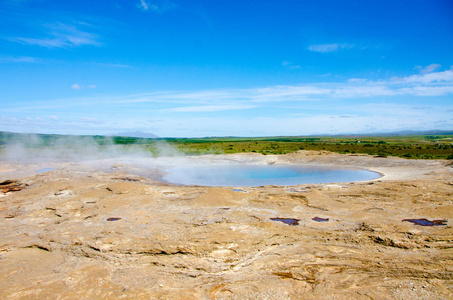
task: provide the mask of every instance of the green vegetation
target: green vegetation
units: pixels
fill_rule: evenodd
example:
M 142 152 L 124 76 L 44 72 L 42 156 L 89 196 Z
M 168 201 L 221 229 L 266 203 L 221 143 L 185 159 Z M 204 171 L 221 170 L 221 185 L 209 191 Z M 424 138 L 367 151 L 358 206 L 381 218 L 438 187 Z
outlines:
M 367 154 L 384 157 L 389 156 L 395 156 L 413 159 L 453 159 L 453 133 L 449 132 L 435 135 L 404 135 L 374 136 L 329 136 L 307 137 L 270 137 L 248 138 L 226 137 L 198 138 L 164 138 L 150 139 L 127 137 L 81 136 L 35 135 L 19 134 L 0 132 L 0 147 L 5 147 L 5 144 L 23 141 L 26 147 L 54 147 L 62 144 L 63 139 L 66 145 L 81 139 L 88 139 L 102 147 L 106 145 L 122 145 L 128 147 L 139 147 L 155 154 L 161 153 L 162 144 L 168 145 L 172 148 L 187 155 L 213 154 L 253 152 L 264 154 L 284 154 L 304 150 L 329 151 L 338 153 L 361 154 Z M 36 140 L 41 141 L 36 144 Z
M 251 138 L 219 138 L 197 139 L 167 139 L 167 141 L 180 151 L 189 154 L 255 152 L 265 154 L 284 154 L 304 150 L 329 151 L 338 153 L 361 154 L 369 154 L 383 157 L 390 156 L 396 156 L 415 159 L 453 159 L 453 134 L 446 134 L 430 138 L 425 136 L 373 136 L 369 137 L 361 136 L 341 136 L 319 137 L 293 137 Z

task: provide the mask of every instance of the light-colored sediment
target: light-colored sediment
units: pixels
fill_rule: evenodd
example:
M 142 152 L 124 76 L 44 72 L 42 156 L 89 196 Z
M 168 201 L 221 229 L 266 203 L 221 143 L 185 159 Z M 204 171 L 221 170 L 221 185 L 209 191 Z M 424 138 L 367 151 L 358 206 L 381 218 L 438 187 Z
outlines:
M 86 163 L 24 164 L 0 163 L 0 181 L 16 179 L 23 189 L 6 193 L 0 200 L 0 299 L 371 299 L 453 299 L 453 168 L 450 161 L 408 160 L 397 158 L 379 158 L 363 155 L 342 155 L 325 152 L 302 151 L 297 153 L 280 156 L 267 156 L 247 154 L 191 158 L 200 161 L 291 164 L 322 164 L 364 168 L 383 173 L 383 177 L 372 181 L 349 183 L 315 184 L 286 187 L 271 186 L 248 188 L 189 187 L 166 184 L 158 181 L 163 172 L 152 169 L 144 160 L 133 163 L 104 161 Z M 446 219 L 447 226 L 424 227 L 401 221 L 409 218 Z M 300 219 L 298 226 L 292 226 L 269 220 L 276 217 Z M 55 168 L 55 171 L 35 174 L 40 168 Z M 329 222 L 314 222 L 313 217 L 329 218 Z

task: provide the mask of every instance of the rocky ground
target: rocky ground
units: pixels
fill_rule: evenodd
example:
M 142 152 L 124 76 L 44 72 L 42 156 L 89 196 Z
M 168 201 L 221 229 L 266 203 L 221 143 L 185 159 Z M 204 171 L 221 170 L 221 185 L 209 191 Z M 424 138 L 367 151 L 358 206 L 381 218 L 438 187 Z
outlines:
M 178 186 L 159 181 L 164 171 L 150 168 L 143 160 L 134 163 L 109 161 L 60 163 L 0 163 L 0 299 L 17 299 L 453 299 L 453 167 L 450 161 L 410 160 L 302 151 L 298 153 L 279 156 L 266 156 L 249 154 L 194 158 L 204 163 L 210 160 L 255 163 L 339 165 L 366 168 L 382 173 L 382 178 L 365 182 L 290 186 L 238 187 L 223 187 Z M 419 226 L 409 219 L 423 219 Z M 271 218 L 292 219 L 286 223 Z

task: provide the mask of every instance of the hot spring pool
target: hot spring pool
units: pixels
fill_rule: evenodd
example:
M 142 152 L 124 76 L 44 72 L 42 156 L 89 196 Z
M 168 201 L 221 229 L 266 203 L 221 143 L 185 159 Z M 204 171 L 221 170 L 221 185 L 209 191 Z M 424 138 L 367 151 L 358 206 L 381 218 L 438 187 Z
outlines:
M 375 179 L 380 177 L 380 174 L 368 170 L 348 168 L 342 168 L 319 166 L 257 165 L 185 165 L 187 166 L 174 167 L 167 170 L 168 174 L 163 179 L 168 182 L 176 184 L 187 185 L 216 186 L 247 186 L 249 187 L 267 185 L 278 185 L 285 186 L 315 183 L 325 183 L 362 181 Z

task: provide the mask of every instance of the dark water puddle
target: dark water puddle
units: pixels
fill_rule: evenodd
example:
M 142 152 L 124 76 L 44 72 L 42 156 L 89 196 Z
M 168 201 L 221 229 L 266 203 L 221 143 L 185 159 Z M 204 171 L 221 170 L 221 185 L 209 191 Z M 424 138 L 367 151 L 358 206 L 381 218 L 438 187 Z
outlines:
M 433 220 L 431 221 L 427 219 L 423 218 L 421 219 L 405 219 L 401 221 L 406 222 L 410 222 L 416 225 L 423 226 L 443 226 L 447 225 L 447 220 Z
M 292 188 L 293 189 L 288 190 L 291 192 L 298 193 L 308 193 L 308 191 L 306 190 L 300 190 Z
M 291 226 L 295 226 L 300 224 L 299 223 L 300 219 L 284 218 L 270 218 L 270 220 L 275 221 L 279 221 Z
M 236 192 L 240 192 L 247 193 L 247 191 L 239 189 L 233 189 L 232 191 Z
M 107 221 L 114 221 L 121 220 L 121 218 L 119 217 L 110 217 L 112 218 L 108 218 Z
M 56 169 L 54 168 L 42 168 L 44 169 L 40 169 L 36 172 L 38 173 L 42 173 L 46 172 L 53 171 Z
M 329 218 L 325 218 L 316 217 L 312 218 L 313 221 L 320 222 L 328 222 L 329 220 Z

